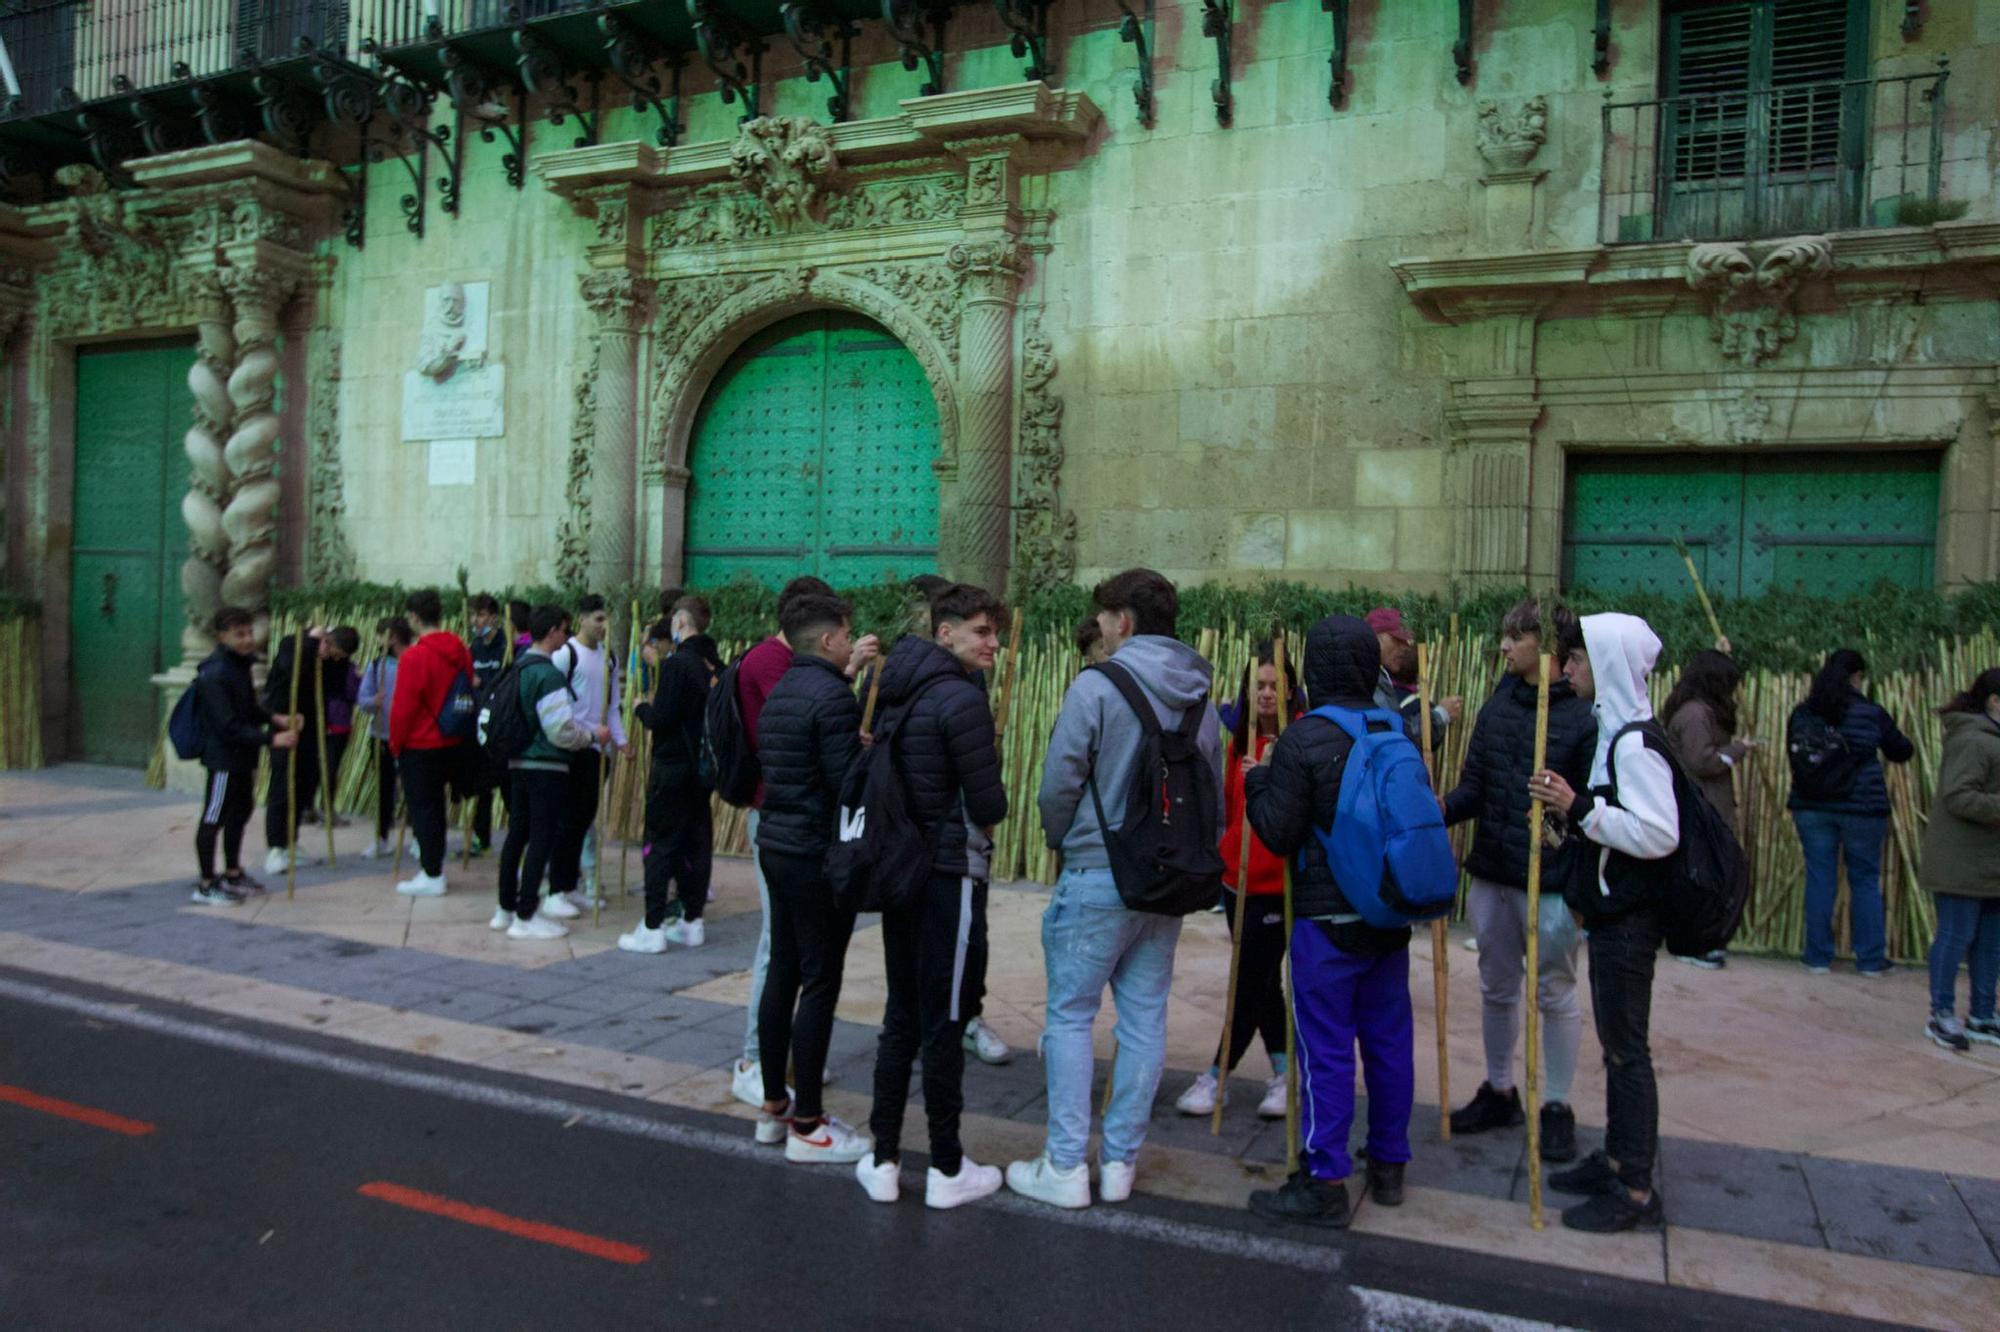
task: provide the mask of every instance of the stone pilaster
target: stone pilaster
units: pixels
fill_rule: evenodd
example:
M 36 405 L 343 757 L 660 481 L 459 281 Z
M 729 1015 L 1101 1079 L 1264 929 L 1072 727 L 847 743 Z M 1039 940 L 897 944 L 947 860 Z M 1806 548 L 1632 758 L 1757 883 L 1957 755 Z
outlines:
M 1008 574 L 1013 428 L 1015 295 L 1022 269 L 1019 247 L 1013 238 L 1003 233 L 966 241 L 948 251 L 947 261 L 962 283 L 959 378 L 960 430 L 956 495 L 941 523 L 940 565 L 947 575 L 1003 592 Z
M 588 464 L 587 581 L 591 587 L 607 587 L 630 580 L 637 573 L 636 506 L 639 498 L 637 385 L 639 338 L 648 317 L 653 285 L 622 268 L 593 271 L 581 279 L 581 295 L 595 317 L 597 379 L 592 444 Z

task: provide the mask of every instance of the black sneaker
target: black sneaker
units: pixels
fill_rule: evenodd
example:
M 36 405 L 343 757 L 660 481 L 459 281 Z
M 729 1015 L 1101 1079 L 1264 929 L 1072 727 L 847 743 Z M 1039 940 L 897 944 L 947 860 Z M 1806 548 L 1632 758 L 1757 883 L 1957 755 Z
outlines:
M 1401 1206 L 1404 1201 L 1405 1163 L 1377 1163 L 1370 1160 L 1366 1169 L 1367 1188 L 1370 1198 L 1377 1204 L 1388 1207 Z
M 1621 1188 L 1616 1172 L 1605 1153 L 1597 1150 L 1576 1166 L 1550 1175 L 1547 1182 L 1549 1187 L 1556 1191 L 1580 1196 L 1603 1195 Z
M 1663 1206 L 1660 1192 L 1656 1187 L 1644 1204 L 1635 1201 L 1629 1190 L 1619 1184 L 1612 1192 L 1600 1194 L 1563 1210 L 1562 1221 L 1566 1228 L 1593 1233 L 1614 1233 L 1640 1228 L 1658 1228 L 1663 1222 Z
M 1483 1082 L 1473 1098 L 1464 1108 L 1452 1112 L 1449 1123 L 1453 1134 L 1475 1134 L 1492 1129 L 1523 1125 L 1526 1120 L 1517 1088 L 1503 1093 L 1494 1090 L 1489 1083 Z
M 1970 1047 L 1969 1024 L 1961 1024 L 1954 1014 L 1934 1013 L 1927 1021 L 1925 1033 L 1928 1038 L 1941 1047 L 1958 1052 L 1968 1051 Z
M 1344 1181 L 1322 1181 L 1301 1170 L 1292 1174 L 1281 1189 L 1255 1191 L 1250 1195 L 1249 1206 L 1254 1213 L 1271 1219 L 1329 1229 L 1344 1229 L 1350 1224 L 1351 1216 Z
M 223 881 L 226 887 L 240 897 L 263 894 L 267 891 L 264 885 L 240 869 L 226 875 Z
M 1541 1107 L 1539 1114 L 1540 1159 L 1548 1163 L 1561 1164 L 1575 1160 L 1577 1153 L 1574 1112 L 1567 1104 L 1552 1102 Z
M 2000 1046 L 2000 1019 L 1971 1017 L 1965 1020 L 1964 1027 L 1965 1035 L 1972 1041 Z
M 242 896 L 226 887 L 219 879 L 197 884 L 191 895 L 191 900 L 197 904 L 209 906 L 240 906 L 244 900 Z

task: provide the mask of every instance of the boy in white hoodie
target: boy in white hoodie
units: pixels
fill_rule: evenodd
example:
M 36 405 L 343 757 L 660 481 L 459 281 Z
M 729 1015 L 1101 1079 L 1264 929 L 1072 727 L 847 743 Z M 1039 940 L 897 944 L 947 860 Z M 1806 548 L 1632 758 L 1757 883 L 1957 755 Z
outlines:
M 1550 1188 L 1587 1197 L 1562 1213 L 1566 1227 L 1606 1233 L 1662 1224 L 1663 1208 L 1652 1176 L 1658 1141 L 1658 1093 L 1649 1047 L 1650 1004 L 1655 958 L 1663 938 L 1660 908 L 1670 858 L 1680 845 L 1680 817 L 1667 738 L 1653 717 L 1646 684 L 1662 643 L 1642 618 L 1610 612 L 1582 618 L 1576 640 L 1559 642 L 1566 677 L 1579 697 L 1592 702 L 1599 729 L 1588 791 L 1577 793 L 1560 774 L 1545 769 L 1530 777 L 1530 795 L 1568 816 L 1571 828 L 1597 847 L 1597 855 L 1576 857 L 1577 873 L 1563 892 L 1588 934 L 1592 1006 L 1607 1073 L 1607 1124 L 1603 1150 L 1550 1177 Z

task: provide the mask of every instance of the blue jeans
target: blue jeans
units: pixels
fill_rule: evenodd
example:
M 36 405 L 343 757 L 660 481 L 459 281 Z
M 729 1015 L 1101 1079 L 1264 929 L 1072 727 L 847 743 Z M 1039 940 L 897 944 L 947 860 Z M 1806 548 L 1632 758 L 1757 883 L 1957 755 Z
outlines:
M 1958 970 L 1969 960 L 1971 976 L 1971 1017 L 1992 1021 L 1996 1014 L 1996 983 L 2000 983 L 2000 898 L 1979 898 L 1939 893 L 1935 897 L 1937 927 L 1929 956 L 1932 1013 L 1956 1014 L 1955 991 Z
M 1090 1130 L 1093 1076 L 1092 1027 L 1108 984 L 1115 999 L 1117 1048 L 1111 1101 L 1104 1118 L 1101 1161 L 1133 1162 L 1144 1142 L 1165 1056 L 1168 997 L 1181 918 L 1130 911 L 1122 904 L 1109 869 L 1074 869 L 1063 872 L 1043 917 L 1042 937 L 1047 975 L 1047 1011 L 1042 1045 L 1049 1107 L 1047 1154 L 1053 1166 L 1066 1170 L 1084 1162 Z
M 1887 969 L 1885 914 L 1880 882 L 1882 855 L 1887 832 L 1886 817 L 1815 810 L 1796 810 L 1793 814 L 1805 860 L 1805 917 L 1806 939 L 1803 960 L 1807 966 L 1829 967 L 1835 957 L 1833 919 L 1840 860 L 1845 858 L 1850 894 L 1850 923 L 1857 968 L 1865 973 Z
M 1414 1095 L 1413 1023 L 1407 947 L 1379 956 L 1350 955 L 1333 945 L 1319 921 L 1299 920 L 1295 922 L 1289 950 L 1294 973 L 1294 1006 L 1300 1062 L 1303 1169 L 1320 1180 L 1344 1180 L 1352 1172 L 1349 1141 L 1355 1110 L 1354 1081 L 1358 1043 L 1368 1102 L 1367 1150 L 1371 1163 L 1407 1163 L 1411 1158 L 1408 1130 Z
M 756 840 L 761 811 L 753 808 L 747 812 L 746 822 L 754 874 L 760 905 L 760 928 L 753 955 L 746 1030 L 742 1061 L 751 1065 L 760 1064 L 759 1014 L 768 971 L 771 948 L 771 908 L 768 884 Z

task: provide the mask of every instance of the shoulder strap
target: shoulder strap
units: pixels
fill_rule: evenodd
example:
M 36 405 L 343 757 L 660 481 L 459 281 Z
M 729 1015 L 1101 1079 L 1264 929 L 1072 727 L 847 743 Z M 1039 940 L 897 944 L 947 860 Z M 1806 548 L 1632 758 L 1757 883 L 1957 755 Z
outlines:
M 1101 672 L 1111 682 L 1135 714 L 1145 735 L 1149 738 L 1158 736 L 1162 729 L 1150 701 L 1129 671 L 1116 663 L 1108 661 L 1094 664 L 1085 669 Z

